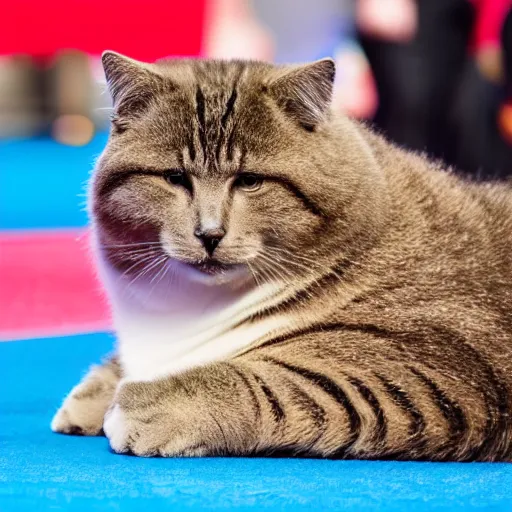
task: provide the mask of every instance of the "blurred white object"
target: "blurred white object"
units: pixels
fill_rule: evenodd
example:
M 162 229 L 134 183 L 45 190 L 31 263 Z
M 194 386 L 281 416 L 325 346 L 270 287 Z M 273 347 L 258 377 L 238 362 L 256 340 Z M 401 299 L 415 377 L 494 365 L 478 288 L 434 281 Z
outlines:
M 258 20 L 254 14 L 251 3 L 247 0 L 210 0 L 205 31 L 206 32 L 203 42 L 203 56 L 210 58 L 217 58 L 228 59 L 239 58 L 271 61 L 274 56 L 274 46 L 271 34 Z
M 339 109 L 349 116 L 356 118 L 371 118 L 374 114 L 377 108 L 378 97 L 376 88 L 368 61 L 360 47 L 354 43 L 348 42 L 339 46 L 334 56 L 337 71 L 334 92 L 333 104 L 335 109 Z
M 287 63 L 311 61 L 327 56 L 332 56 L 336 62 L 337 71 L 334 92 L 334 108 L 341 110 L 351 117 L 368 118 L 374 114 L 377 104 L 377 96 L 370 68 L 365 55 L 355 40 L 354 0 L 317 0 L 313 3 L 309 0 L 254 0 L 253 5 L 256 13 L 260 19 L 272 32 L 275 42 L 275 61 L 279 63 Z
M 418 22 L 418 9 L 416 0 L 357 0 L 356 7 L 356 20 L 360 31 L 368 35 L 390 41 L 401 42 L 405 42 L 411 40 L 414 36 L 417 30 Z

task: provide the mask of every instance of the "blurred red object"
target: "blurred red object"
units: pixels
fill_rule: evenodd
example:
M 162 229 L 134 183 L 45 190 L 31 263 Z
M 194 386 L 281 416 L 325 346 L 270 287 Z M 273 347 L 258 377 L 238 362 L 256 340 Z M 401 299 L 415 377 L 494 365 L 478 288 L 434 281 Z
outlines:
M 475 7 L 476 17 L 471 44 L 472 50 L 475 56 L 478 69 L 483 76 L 489 81 L 497 84 L 501 84 L 504 78 L 504 74 L 501 47 L 501 33 L 506 15 L 512 7 L 512 0 L 471 0 Z
M 500 37 L 503 24 L 506 15 L 509 9 L 512 8 L 512 0 L 469 0 L 475 5 L 477 18 L 475 24 L 473 44 L 476 50 L 489 45 L 496 46 L 500 46 Z
M 200 55 L 206 0 L 146 0 L 142 2 L 138 0 L 50 0 L 42 2 L 35 0 L 2 1 L 0 21 L 0 54 L 25 54 L 44 57 L 63 49 L 76 49 L 96 56 L 106 49 L 111 49 L 137 59 L 150 61 L 170 55 L 179 56 L 193 56 Z

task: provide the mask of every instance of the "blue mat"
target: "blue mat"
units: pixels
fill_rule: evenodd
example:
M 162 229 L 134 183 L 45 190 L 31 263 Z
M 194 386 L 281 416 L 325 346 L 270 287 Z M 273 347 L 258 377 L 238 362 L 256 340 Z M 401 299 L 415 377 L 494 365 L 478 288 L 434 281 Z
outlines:
M 87 222 L 85 211 L 85 186 L 96 159 L 104 148 L 107 138 L 106 134 L 100 133 L 87 146 L 73 147 L 61 145 L 47 138 L 0 141 L 0 229 L 15 229 L 62 228 L 84 226 Z
M 104 333 L 63 338 L 0 343 L 0 512 L 59 510 L 88 512 L 93 510 L 132 511 L 235 509 L 242 510 L 315 510 L 329 508 L 337 510 L 406 511 L 448 510 L 453 511 L 481 510 L 512 511 L 512 464 L 452 464 L 263 459 L 145 459 L 110 454 L 106 438 L 85 438 L 56 435 L 49 430 L 50 420 L 64 395 L 77 381 L 89 365 L 111 350 L 113 339 Z

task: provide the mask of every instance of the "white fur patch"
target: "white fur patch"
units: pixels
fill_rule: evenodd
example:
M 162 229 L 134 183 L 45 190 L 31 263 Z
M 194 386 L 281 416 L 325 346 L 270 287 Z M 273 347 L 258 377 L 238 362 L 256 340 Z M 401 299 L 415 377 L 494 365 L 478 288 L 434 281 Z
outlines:
M 118 350 L 126 381 L 149 381 L 179 373 L 192 368 L 225 359 L 272 333 L 284 328 L 289 324 L 289 319 L 283 316 L 274 317 L 250 323 L 243 323 L 244 319 L 258 309 L 279 291 L 275 285 L 267 285 L 249 290 L 237 289 L 229 284 L 207 284 L 186 279 L 176 280 L 175 272 L 173 280 L 162 280 L 156 285 L 140 280 L 134 288 L 126 291 L 126 283 L 112 270 L 103 266 L 100 270 L 110 295 L 118 344 Z
M 284 319 L 271 319 L 247 326 L 232 328 L 227 321 L 216 328 L 187 333 L 174 330 L 173 319 L 157 318 L 139 315 L 137 317 L 123 318 L 118 324 L 119 352 L 127 380 L 146 381 L 174 374 L 199 366 L 224 359 L 288 324 Z M 202 320 L 197 318 L 198 324 Z M 222 328 L 226 332 L 219 332 Z
M 106 436 L 109 440 L 111 448 L 116 452 L 123 452 L 126 448 L 126 423 L 124 419 L 124 415 L 117 403 L 106 415 L 103 427 Z

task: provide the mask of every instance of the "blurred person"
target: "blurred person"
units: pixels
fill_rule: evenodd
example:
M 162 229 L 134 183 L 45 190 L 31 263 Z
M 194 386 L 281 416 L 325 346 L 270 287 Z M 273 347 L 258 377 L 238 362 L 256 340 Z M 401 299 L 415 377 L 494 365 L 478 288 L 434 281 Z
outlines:
M 446 113 L 452 103 L 464 61 L 472 22 L 471 6 L 464 0 L 359 0 L 357 4 L 356 17 L 362 45 L 369 60 L 378 88 L 379 104 L 374 121 L 391 139 L 412 149 L 421 150 L 427 149 L 430 153 L 439 158 L 446 157 L 444 141 L 448 135 L 443 130 Z
M 501 1 L 483 0 L 477 6 L 477 16 L 472 41 L 473 58 L 468 59 L 465 71 L 461 81 L 460 90 L 451 112 L 451 122 L 454 129 L 454 164 L 462 170 L 470 172 L 478 177 L 488 179 L 496 178 L 509 179 L 512 175 L 512 138 L 507 135 L 507 112 L 510 112 L 507 101 L 507 82 L 510 83 L 510 73 L 505 67 L 506 54 L 510 55 L 510 32 L 507 37 L 503 30 L 505 18 L 510 17 L 511 4 L 509 0 Z
M 499 126 L 502 137 L 510 144 L 512 144 L 512 9 L 510 9 L 504 21 L 502 33 L 502 40 L 503 56 L 502 54 L 505 85 L 503 101 L 501 103 L 499 111 Z
M 424 151 L 461 169 L 482 177 L 503 177 L 512 172 L 510 149 L 499 133 L 497 121 L 502 78 L 500 40 L 500 30 L 505 16 L 512 2 L 507 0 L 357 0 L 356 19 L 361 43 L 368 57 L 378 89 L 379 105 L 374 118 L 375 124 L 396 142 L 409 148 Z

